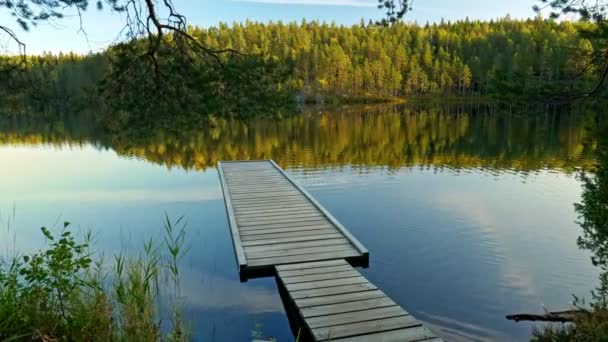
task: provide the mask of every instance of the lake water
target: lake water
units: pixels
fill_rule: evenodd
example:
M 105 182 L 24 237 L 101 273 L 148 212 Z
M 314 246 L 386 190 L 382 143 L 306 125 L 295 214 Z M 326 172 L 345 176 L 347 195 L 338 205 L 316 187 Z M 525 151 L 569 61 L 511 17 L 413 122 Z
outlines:
M 577 171 L 593 163 L 593 144 L 587 144 L 586 115 L 577 111 L 541 113 L 501 113 L 484 106 L 411 106 L 316 110 L 280 119 L 261 118 L 247 121 L 214 119 L 205 124 L 187 124 L 188 129 L 165 129 L 161 123 L 146 123 L 145 129 L 107 127 L 86 118 L 57 117 L 41 119 L 18 117 L 0 122 L 0 252 L 13 248 L 26 253 L 43 247 L 39 226 L 55 226 L 67 219 L 79 230 L 92 229 L 98 250 L 108 255 L 124 250 L 138 251 L 146 238 L 160 236 L 165 211 L 173 218 L 184 215 L 188 222 L 187 233 L 189 252 L 183 260 L 182 290 L 193 336 L 198 340 L 247 341 L 256 327 L 281 341 L 294 341 L 274 279 L 268 278 L 239 282 L 216 166 L 218 160 L 273 158 L 310 192 L 370 250 L 370 266 L 361 271 L 391 297 L 444 338 L 451 340 L 524 340 L 530 335 L 531 325 L 506 321 L 505 314 L 567 309 L 574 293 L 586 297 L 597 282 L 597 270 L 591 266 L 588 253 L 577 248 L 576 239 L 581 232 L 573 206 L 582 193 Z M 15 211 L 15 235 L 4 228 Z

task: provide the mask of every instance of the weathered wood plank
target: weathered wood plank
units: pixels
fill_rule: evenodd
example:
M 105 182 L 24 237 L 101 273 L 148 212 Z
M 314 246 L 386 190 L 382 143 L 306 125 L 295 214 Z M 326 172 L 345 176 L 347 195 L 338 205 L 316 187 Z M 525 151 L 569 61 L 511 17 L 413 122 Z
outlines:
M 263 201 L 268 203 L 282 201 L 288 199 L 294 199 L 298 198 L 303 199 L 302 195 L 296 192 L 286 192 L 279 195 L 269 196 L 265 195 L 255 196 L 257 195 L 237 196 L 233 196 L 232 199 L 234 203 L 255 202 Z
M 275 185 L 287 185 L 289 184 L 288 180 L 281 178 L 267 178 L 258 180 L 250 179 L 235 179 L 227 181 L 228 187 L 230 188 L 234 188 L 238 186 L 258 186 L 266 184 Z
M 253 180 L 231 181 L 227 181 L 228 189 L 231 190 L 239 187 L 260 186 L 269 186 L 267 187 L 276 186 L 285 186 L 290 184 L 287 180 L 282 180 Z
M 309 230 L 293 232 L 278 233 L 274 233 L 255 235 L 244 235 L 246 236 L 241 235 L 241 240 L 245 242 L 249 241 L 262 240 L 269 240 L 281 238 L 285 238 L 305 236 L 313 236 L 317 235 L 330 234 L 336 231 L 332 229 L 322 229 L 318 230 L 307 231 Z
M 307 206 L 310 204 L 303 199 L 298 198 L 293 200 L 271 201 L 257 201 L 250 203 L 241 203 L 237 204 L 233 203 L 234 211 L 243 210 L 250 210 L 261 209 L 270 210 L 274 208 L 286 208 Z
M 238 212 L 238 217 L 253 218 L 260 217 L 260 218 L 286 215 L 297 214 L 305 214 L 314 213 L 321 214 L 316 208 L 309 206 L 300 206 L 298 207 L 291 207 L 275 209 L 268 209 L 264 207 L 256 208 L 258 209 L 240 210 Z M 237 213 L 237 211 L 234 212 Z
M 408 313 L 397 305 L 388 307 L 376 308 L 368 310 L 351 312 L 339 314 L 322 316 L 312 317 L 306 320 L 308 327 L 312 329 L 344 324 L 360 322 L 379 319 L 396 317 L 408 315 Z M 360 292 L 358 293 L 365 293 L 370 291 Z
M 284 203 L 288 201 L 295 203 L 297 202 L 301 203 L 305 203 L 307 200 L 300 195 L 295 194 L 293 195 L 288 195 L 280 197 L 274 197 L 271 199 L 249 198 L 247 199 L 236 199 L 232 201 L 238 206 L 243 205 L 260 203 L 271 204 L 275 204 Z
M 317 225 L 315 226 L 303 226 L 284 228 L 259 229 L 241 230 L 240 233 L 241 237 L 244 236 L 257 235 L 264 234 L 281 233 L 303 231 L 322 230 L 326 229 L 330 229 L 333 227 L 330 225 Z
M 299 270 L 281 271 L 280 274 L 281 277 L 286 277 L 306 275 L 317 274 L 322 274 L 330 272 L 338 272 L 350 270 L 353 268 L 349 265 L 341 265 L 337 266 L 332 266 L 315 268 Z M 341 244 L 349 244 L 349 241 L 345 239 L 336 239 L 343 241 Z M 245 251 L 247 252 L 248 250 L 246 247 Z
M 301 223 L 302 226 L 306 225 L 305 222 L 315 222 L 315 224 L 326 223 L 327 221 L 323 219 L 316 217 L 310 217 L 306 218 L 302 218 L 286 219 L 273 221 L 273 220 L 253 222 L 251 223 L 239 223 L 239 227 L 262 226 L 266 226 L 267 228 L 271 228 L 271 226 L 276 226 L 292 224 L 296 225 L 297 224 Z M 336 231 L 335 228 L 332 227 L 332 230 Z
M 246 194 L 254 192 L 258 192 L 263 191 L 267 193 L 275 193 L 288 191 L 292 191 L 294 189 L 287 186 L 273 186 L 271 187 L 261 187 L 249 188 L 237 187 L 232 190 L 229 189 L 229 193 L 232 195 L 239 195 Z
M 225 174 L 229 177 L 229 181 L 233 180 L 236 181 L 256 179 L 260 179 L 261 178 L 265 179 L 282 180 L 286 178 L 274 172 L 271 171 L 266 173 L 261 173 L 248 171 L 244 172 L 245 171 L 234 172 L 230 171 Z
M 245 172 L 256 171 L 266 171 L 270 169 L 269 167 L 270 165 L 268 162 L 268 165 L 244 166 L 229 166 L 225 164 L 224 163 L 224 167 L 226 171 L 235 172 Z
M 322 253 L 345 251 L 353 251 L 353 253 L 357 253 L 353 246 L 349 242 L 342 245 L 312 247 L 293 249 L 274 250 L 259 252 L 250 252 L 245 248 L 245 254 L 248 260 L 251 260 L 259 258 L 264 258 L 284 256 L 292 256 L 305 254 Z
M 317 240 L 323 240 L 344 237 L 339 233 L 330 233 L 332 234 L 327 234 L 308 236 L 304 236 L 288 238 L 279 238 L 264 240 L 241 242 L 244 247 L 264 245 L 285 243 L 298 242 L 310 241 Z
M 290 243 L 275 244 L 245 247 L 245 252 L 254 252 L 275 250 L 286 249 L 291 249 L 311 247 L 316 247 L 347 244 L 351 243 L 347 239 L 343 238 L 337 238 L 335 239 L 317 240 L 300 242 Z M 296 269 L 295 274 L 293 270 L 291 274 L 288 270 L 281 273 L 287 275 L 309 274 L 316 273 L 313 271 L 306 272 L 308 271 L 306 270 L 300 273 Z M 324 272 L 322 268 L 316 272 Z M 337 266 L 340 267 L 348 267 L 346 266 Z M 331 269 L 331 267 L 324 269 Z
M 267 203 L 262 202 L 246 205 L 233 205 L 235 213 L 246 212 L 272 211 L 276 209 L 287 209 L 291 210 L 301 208 L 310 208 L 310 204 L 301 200 L 293 202 Z
M 386 297 L 386 296 L 382 291 L 378 290 L 372 290 L 368 291 L 364 291 L 351 293 L 326 296 L 296 300 L 296 303 L 299 308 L 313 307 L 315 306 L 336 304 L 372 299 L 376 299 Z
M 390 330 L 400 329 L 419 326 L 422 324 L 410 315 L 406 316 L 403 316 L 380 319 L 372 321 L 359 322 L 321 328 L 313 329 L 313 333 L 316 339 L 320 341 L 327 340 L 334 340 L 338 338 L 355 336 L 368 334 Z
M 326 305 L 303 308 L 299 309 L 304 318 L 336 314 L 355 311 L 360 311 L 369 309 L 396 305 L 396 303 L 387 297 L 382 298 L 371 299 L 332 305 Z M 294 286 L 301 285 L 299 284 L 294 284 Z M 347 280 L 352 278 L 343 278 Z
M 255 170 L 251 169 L 245 170 L 240 169 L 242 170 L 226 170 L 226 175 L 237 178 L 249 177 L 262 176 L 276 177 L 279 178 L 282 176 L 274 171 L 276 170 L 269 169 L 265 169 Z
M 269 207 L 262 207 L 255 209 L 238 209 L 234 211 L 241 217 L 254 216 L 275 216 L 285 214 L 283 213 L 301 212 L 305 213 L 310 212 L 318 212 L 316 208 L 307 204 L 299 205 L 295 207 L 287 206 L 282 206 L 267 208 Z
M 314 337 L 316 341 L 328 340 L 345 341 L 353 338 L 357 341 L 384 341 L 385 339 L 399 341 L 417 341 L 421 339 L 432 339 L 436 342 L 441 341 L 413 317 L 366 279 L 344 260 L 332 260 L 323 262 L 302 263 L 277 266 L 277 275 L 282 285 L 287 291 L 289 298 L 298 309 L 299 314 Z M 399 334 L 391 333 L 399 330 Z
M 279 192 L 268 192 L 264 191 L 256 192 L 252 192 L 244 194 L 231 194 L 231 198 L 235 201 L 246 199 L 253 199 L 276 198 L 283 198 L 293 196 L 301 196 L 300 193 L 292 189 L 287 191 Z
M 266 186 L 255 184 L 257 185 L 239 186 L 229 186 L 228 189 L 231 194 L 246 193 L 252 191 L 271 191 L 275 192 L 279 190 L 294 190 L 287 180 L 285 184 L 275 184 L 270 186 Z
M 376 286 L 368 282 L 353 284 L 339 286 L 335 286 L 323 288 L 307 289 L 306 290 L 292 291 L 289 293 L 294 300 L 299 299 L 308 298 L 312 298 L 322 296 L 332 295 L 345 293 L 358 292 L 377 289 Z
M 301 230 L 328 229 L 332 229 L 333 226 L 325 222 L 320 221 L 320 223 L 315 223 L 309 224 L 309 222 L 299 222 L 283 224 L 273 225 L 265 225 L 244 227 L 240 228 L 241 234 L 246 234 L 250 232 L 258 232 L 262 230 L 267 230 L 267 233 L 278 232 L 283 230 L 287 231 L 292 229 L 296 231 Z
M 302 283 L 292 284 L 286 284 L 285 286 L 290 292 L 293 291 L 322 288 L 327 287 L 331 287 L 344 285 L 348 285 L 364 283 L 368 281 L 362 276 L 358 276 L 356 277 L 344 278 L 313 282 Z
M 275 268 L 279 271 L 294 270 L 298 270 L 312 268 L 326 267 L 330 266 L 345 265 L 350 265 L 344 260 L 331 260 L 329 261 L 322 261 L 305 263 L 292 265 L 280 265 Z
M 316 212 L 311 212 L 309 213 L 303 213 L 285 214 L 280 216 L 266 217 L 245 217 L 237 216 L 237 222 L 240 223 L 242 222 L 248 225 L 257 225 L 254 223 L 274 223 L 293 222 L 300 218 L 304 218 L 306 219 L 310 218 L 325 219 L 320 213 Z
M 227 190 L 224 185 L 226 181 L 222 170 L 222 166 L 221 161 L 218 166 L 220 181 L 222 185 L 222 189 L 228 218 L 231 235 L 236 254 L 239 272 L 243 272 L 247 265 L 247 262 L 245 256 L 236 221 L 235 214 L 232 208 L 232 204 Z
M 355 249 L 349 251 L 345 251 L 326 253 L 306 254 L 294 256 L 278 257 L 266 258 L 254 259 L 248 260 L 248 264 L 252 266 L 269 265 L 273 265 L 294 263 L 310 261 L 321 260 L 325 260 L 343 258 L 355 257 L 359 255 Z M 293 284 L 293 286 L 299 285 L 301 284 Z
M 416 341 L 433 342 L 440 342 L 443 340 L 436 338 L 434 334 L 426 328 L 422 326 L 417 326 L 408 328 L 381 332 L 373 334 L 369 334 L 337 339 L 333 339 L 330 341 L 341 342 L 412 342 Z
M 282 277 L 283 283 L 286 284 L 292 284 L 316 281 L 345 278 L 361 276 L 361 274 L 352 268 L 351 270 L 336 272 L 331 272 L 323 274 L 304 275 L 298 276 L 286 277 Z M 352 248 L 351 244 L 347 245 Z

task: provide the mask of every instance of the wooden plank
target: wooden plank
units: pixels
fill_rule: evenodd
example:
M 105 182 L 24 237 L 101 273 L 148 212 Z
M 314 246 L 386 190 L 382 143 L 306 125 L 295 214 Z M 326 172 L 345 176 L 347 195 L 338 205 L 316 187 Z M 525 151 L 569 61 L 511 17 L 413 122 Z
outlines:
M 226 175 L 231 180 L 237 181 L 246 180 L 270 179 L 273 180 L 282 180 L 285 178 L 281 175 L 271 171 L 266 173 L 259 173 L 253 172 L 246 171 L 242 172 L 237 172 L 239 173 L 231 172 L 227 172 Z
M 259 252 L 249 252 L 245 248 L 245 254 L 248 260 L 251 260 L 259 258 L 265 258 L 283 256 L 287 256 L 329 252 L 350 251 L 356 252 L 353 246 L 348 241 L 345 245 L 340 245 L 302 248 L 298 249 L 293 249 L 275 250 Z M 324 275 L 328 280 L 331 276 L 327 274 Z M 336 278 L 338 276 L 333 276 Z
M 305 218 L 298 218 L 277 220 L 257 221 L 249 223 L 250 222 L 239 222 L 239 227 L 262 226 L 275 226 L 285 224 L 285 225 L 290 224 L 297 225 L 295 224 L 303 223 L 302 225 L 306 225 L 304 223 L 307 222 L 325 223 L 328 221 L 324 218 L 314 217 L 309 217 Z M 331 229 L 336 232 L 338 231 L 333 226 Z
M 443 340 L 436 338 L 434 334 L 423 326 L 417 326 L 409 328 L 388 331 L 372 334 L 362 335 L 337 339 L 333 339 L 330 341 L 341 342 L 412 342 L 416 341 L 433 342 L 440 342 Z
M 237 200 L 235 203 L 233 200 L 233 206 L 235 206 L 235 209 L 241 209 L 245 208 L 249 209 L 254 208 L 268 208 L 279 205 L 289 205 L 294 206 L 298 205 L 303 206 L 301 205 L 307 204 L 306 199 L 299 197 L 293 196 L 289 198 L 273 199 L 259 199 Z
M 256 215 L 258 214 L 238 215 L 237 217 L 237 221 L 255 222 L 258 221 L 272 221 L 274 220 L 279 221 L 283 219 L 289 218 L 304 217 L 318 217 L 323 219 L 329 222 L 320 212 L 308 210 L 304 211 L 295 210 L 291 212 L 273 213 L 269 215 Z
M 233 183 L 238 182 L 249 182 L 262 180 L 270 182 L 271 181 L 284 181 L 287 179 L 279 174 L 273 173 L 266 175 L 258 174 L 260 175 L 251 175 L 245 171 L 238 174 L 233 173 L 226 176 L 229 177 L 228 181 Z
M 275 199 L 283 199 L 289 197 L 299 197 L 302 195 L 295 191 L 284 191 L 286 192 L 274 193 L 250 193 L 243 195 L 231 195 L 232 200 L 236 202 L 243 200 L 262 200 L 270 198 Z
M 259 179 L 253 179 L 246 181 L 228 181 L 229 187 L 230 192 L 235 191 L 246 190 L 250 190 L 250 188 L 262 188 L 261 191 L 269 190 L 273 188 L 277 188 L 281 187 L 288 188 L 291 190 L 297 190 L 292 187 L 290 188 L 290 184 L 286 181 L 277 182 L 276 180 L 267 178 L 263 178 Z M 255 183 L 250 185 L 244 184 L 242 183 Z M 271 183 L 265 186 L 264 183 Z
M 306 207 L 290 208 L 283 208 L 279 210 L 269 210 L 265 208 L 260 208 L 256 210 L 241 211 L 237 212 L 239 217 L 249 217 L 253 218 L 258 217 L 269 217 L 287 215 L 301 214 L 320 213 L 317 209 L 311 206 Z
M 311 247 L 315 247 L 335 245 L 350 244 L 348 240 L 344 238 L 335 238 L 337 239 L 317 240 L 300 242 L 290 243 L 275 244 L 255 246 L 245 247 L 245 252 L 254 252 L 275 250 L 286 249 L 291 249 Z M 311 274 L 315 271 L 307 273 L 307 271 L 302 272 L 298 273 L 297 269 L 295 272 L 289 273 L 291 271 L 285 271 L 281 273 L 287 276 L 291 275 L 306 274 Z M 327 268 L 321 268 L 318 272 L 323 272 L 323 269 L 329 269 Z M 348 267 L 346 266 L 337 266 L 340 267 Z
M 330 260 L 332 261 L 327 261 L 311 262 L 303 264 L 289 265 L 280 265 L 276 267 L 278 271 L 294 270 L 298 270 L 312 268 L 326 267 L 330 266 L 345 265 L 350 265 L 344 260 Z
M 247 194 L 253 192 L 258 192 L 263 191 L 267 193 L 273 193 L 289 191 L 293 190 L 293 188 L 286 186 L 274 186 L 272 187 L 257 187 L 253 188 L 235 187 L 234 190 L 229 189 L 229 193 L 232 195 L 238 195 Z
M 339 233 L 330 233 L 332 234 L 327 234 L 308 236 L 304 236 L 288 238 L 283 238 L 264 240 L 242 242 L 243 247 L 255 246 L 264 245 L 285 243 L 298 242 L 310 241 L 315 240 L 322 240 L 336 238 L 341 238 L 344 236 Z
M 240 201 L 250 199 L 250 200 L 259 198 L 274 197 L 278 198 L 289 197 L 299 197 L 305 199 L 307 199 L 297 191 L 293 190 L 286 191 L 279 193 L 265 193 L 264 191 L 256 193 L 252 192 L 246 194 L 232 195 L 234 201 Z
M 301 224 L 298 222 L 294 223 L 282 224 L 278 224 L 267 226 L 264 225 L 260 226 L 256 226 L 240 227 L 239 230 L 241 234 L 247 234 L 250 232 L 259 232 L 263 230 L 267 231 L 266 233 L 286 231 L 312 230 L 317 229 L 335 229 L 332 225 L 327 222 L 322 222 L 318 223 L 308 224 L 308 222 L 301 222 L 307 224 Z M 348 244 L 350 242 L 347 240 Z
M 268 164 L 264 165 L 253 166 L 237 167 L 232 167 L 234 168 L 228 167 L 227 170 L 228 168 L 230 172 L 236 172 L 234 173 L 243 172 L 249 173 L 254 172 L 271 172 L 274 170 L 273 169 L 269 162 Z M 272 173 L 275 174 L 277 173 Z
M 318 212 L 306 212 L 304 213 L 296 212 L 294 213 L 283 213 L 282 215 L 272 216 L 250 216 L 244 217 L 240 216 L 236 218 L 237 222 L 252 223 L 260 222 L 264 222 L 279 223 L 285 220 L 292 220 L 296 219 L 301 218 L 307 219 L 312 217 L 317 219 L 321 219 L 326 221 L 329 223 L 325 217 Z
M 241 171 L 246 171 L 259 170 L 263 171 L 271 169 L 271 164 L 268 162 L 264 162 L 266 163 L 262 163 L 255 165 L 227 165 L 224 167 L 228 170 L 236 172 Z
M 264 201 L 269 203 L 274 202 L 281 202 L 288 198 L 291 200 L 300 199 L 307 202 L 306 198 L 299 193 L 294 191 L 291 192 L 285 193 L 278 195 L 267 197 L 259 197 L 251 196 L 247 197 L 241 196 L 234 196 L 238 198 L 233 198 L 233 202 L 241 202 Z
M 283 189 L 293 190 L 293 187 L 287 181 L 283 184 L 275 184 L 268 186 L 258 184 L 250 185 L 228 186 L 230 193 L 238 192 L 259 191 L 266 191 L 264 190 L 273 191 Z M 277 182 L 272 182 L 275 183 Z
M 277 257 L 254 259 L 248 261 L 248 265 L 254 266 L 267 265 L 274 265 L 294 263 L 321 260 L 340 259 L 359 256 L 358 252 L 354 248 L 349 251 L 345 251 L 326 253 L 307 254 L 301 255 L 281 257 Z M 339 280 L 350 279 L 354 278 L 345 278 L 343 279 L 337 279 Z M 302 284 L 293 284 L 293 286 L 300 285 Z M 309 284 L 307 283 L 301 283 L 304 284 Z
M 264 240 L 269 240 L 281 238 L 286 238 L 306 236 L 315 236 L 326 234 L 334 233 L 336 229 L 321 229 L 323 230 L 303 231 L 293 232 L 277 233 L 254 235 L 247 235 L 245 236 L 241 235 L 241 240 L 245 242 L 249 241 Z
M 235 211 L 245 212 L 266 210 L 267 211 L 271 211 L 277 209 L 306 209 L 311 208 L 310 203 L 302 199 L 298 199 L 287 202 L 283 201 L 276 203 L 272 203 L 261 201 L 257 203 L 241 204 L 237 207 L 235 207 Z
M 334 305 L 326 305 L 303 308 L 300 308 L 300 312 L 304 318 L 319 316 L 330 315 L 348 312 L 359 311 L 382 307 L 398 305 L 393 301 L 386 297 L 382 298 L 372 299 L 336 304 Z M 348 280 L 352 278 L 344 278 Z
M 299 308 L 303 308 L 324 305 L 330 305 L 363 300 L 372 299 L 382 298 L 387 296 L 380 290 L 368 290 L 370 291 L 365 291 L 343 294 L 339 294 L 328 296 L 323 296 L 319 297 L 296 300 L 296 303 Z
M 292 180 L 272 159 L 268 161 L 290 182 L 306 197 L 310 200 L 309 201 L 317 207 L 345 236 L 345 237 L 351 241 L 356 248 L 360 251 L 362 255 L 368 255 L 369 253 L 367 249 L 349 232 L 339 223 L 335 217 L 330 213 L 305 190 Z
M 278 176 L 251 176 L 244 174 L 240 175 L 233 175 L 227 177 L 232 177 L 227 181 L 232 185 L 248 183 L 253 183 L 253 185 L 264 183 L 282 183 L 286 185 L 289 183 L 284 177 Z
M 307 222 L 314 221 L 319 223 L 317 224 L 325 224 L 331 229 L 337 232 L 337 229 L 332 225 L 323 217 L 316 214 L 312 214 L 305 216 L 284 216 L 278 219 L 267 218 L 263 219 L 237 219 L 237 223 L 241 228 L 262 227 L 268 225 L 280 226 L 281 225 L 288 225 L 292 227 L 295 226 L 297 227 L 299 222 Z M 266 229 L 274 228 L 270 227 Z
M 272 171 L 271 166 L 270 164 L 266 165 L 260 165 L 256 166 L 240 167 L 242 166 L 236 167 L 226 167 L 226 171 L 228 172 L 235 173 L 239 173 L 260 172 L 265 172 Z
M 313 329 L 343 324 L 353 323 L 379 319 L 396 317 L 408 315 L 409 314 L 397 305 L 388 307 L 376 308 L 368 310 L 351 312 L 339 314 L 314 317 L 308 318 L 306 322 L 309 328 Z M 366 292 L 358 292 L 362 294 Z
M 253 209 L 264 208 L 269 208 L 284 206 L 282 207 L 300 206 L 309 205 L 305 198 L 292 198 L 294 199 L 284 200 L 286 199 L 275 201 L 270 200 L 260 201 L 259 200 L 253 201 L 241 201 L 237 204 L 233 203 L 236 207 L 235 209 L 242 209 L 244 208 L 249 210 Z
M 253 179 L 241 179 L 235 178 L 227 181 L 227 183 L 229 188 L 233 188 L 236 186 L 246 186 L 244 185 L 259 186 L 265 184 L 276 184 L 287 185 L 290 183 L 286 179 L 282 178 L 275 178 Z
M 241 237 L 245 236 L 265 234 L 280 233 L 292 232 L 303 231 L 322 230 L 327 229 L 333 229 L 332 225 L 319 225 L 315 226 L 305 226 L 285 228 L 258 229 L 240 230 L 240 235 Z M 346 244 L 351 244 L 347 240 Z
M 295 291 L 291 291 L 290 294 L 293 300 L 300 299 L 339 294 L 364 291 L 377 289 L 376 286 L 368 282 L 353 284 L 337 286 L 322 288 L 310 289 Z
M 260 217 L 247 217 L 237 216 L 237 223 L 245 223 L 249 225 L 255 225 L 255 223 L 274 223 L 291 222 L 298 221 L 297 219 L 303 218 L 306 219 L 311 218 L 326 219 L 320 213 L 316 212 L 312 212 L 308 213 L 303 213 L 285 214 L 280 216 Z
M 323 274 L 301 275 L 302 276 L 284 277 L 282 275 L 282 280 L 284 284 L 293 284 L 307 282 L 325 280 L 336 279 L 361 276 L 361 274 L 352 268 L 351 270 L 336 272 L 331 272 Z M 349 248 L 354 248 L 349 244 Z
M 362 335 L 391 330 L 413 327 L 422 325 L 417 320 L 410 315 L 402 316 L 382 319 L 371 321 L 353 323 L 321 328 L 313 329 L 313 334 L 318 341 L 329 340 L 334 340 L 338 338 Z
M 270 165 L 269 160 L 264 160 L 262 161 L 256 162 L 246 161 L 240 162 L 242 161 L 235 161 L 232 163 L 228 162 L 224 162 L 226 168 L 229 169 L 243 169 L 262 168 L 267 169 L 269 165 Z
M 349 265 L 341 265 L 337 266 L 332 266 L 315 268 L 299 270 L 281 271 L 280 274 L 281 277 L 285 277 L 305 275 L 316 274 L 320 274 L 330 272 L 336 272 L 345 271 L 353 268 Z M 343 241 L 344 244 L 350 244 L 349 240 L 343 239 L 335 239 L 338 240 Z M 245 248 L 246 253 L 250 249 Z
M 319 212 L 315 207 L 308 204 L 303 205 L 299 205 L 296 207 L 287 206 L 269 207 L 263 207 L 252 209 L 238 209 L 234 211 L 240 216 L 266 215 L 272 216 L 273 215 L 277 215 L 282 213 L 297 212 Z
M 270 163 L 269 165 L 269 163 L 265 165 L 260 165 L 240 166 L 225 166 L 226 171 L 235 172 L 240 172 L 261 171 L 265 171 L 269 170 Z
M 331 287 L 344 285 L 348 285 L 364 283 L 368 281 L 362 276 L 358 276 L 356 277 L 344 278 L 313 282 L 302 283 L 292 284 L 286 284 L 285 286 L 290 292 L 293 291 Z
M 247 262 L 245 258 L 245 255 L 240 237 L 237 226 L 235 215 L 232 209 L 232 205 L 230 197 L 225 186 L 225 180 L 222 168 L 222 164 L 220 161 L 218 164 L 218 171 L 222 188 L 224 199 L 226 209 L 228 218 L 231 235 L 236 254 L 239 272 L 243 272 L 247 265 Z
M 288 201 L 295 203 L 299 202 L 301 203 L 305 203 L 306 199 L 300 195 L 296 194 L 292 195 L 286 195 L 279 198 L 275 197 L 270 199 L 250 198 L 244 199 L 245 198 L 239 199 L 234 199 L 233 201 L 237 206 L 244 205 L 262 203 L 269 204 L 273 204 L 284 203 Z
M 245 212 L 246 213 L 265 211 L 271 211 L 279 209 L 291 210 L 296 209 L 305 209 L 310 208 L 310 204 L 303 201 L 299 201 L 295 202 L 291 202 L 272 203 L 263 203 L 251 204 L 247 205 L 233 206 L 234 211 L 237 213 Z
M 241 170 L 237 171 L 226 171 L 225 174 L 229 177 L 239 177 L 239 179 L 243 179 L 260 178 L 264 177 L 273 178 L 282 178 L 280 174 L 278 174 L 272 170 Z

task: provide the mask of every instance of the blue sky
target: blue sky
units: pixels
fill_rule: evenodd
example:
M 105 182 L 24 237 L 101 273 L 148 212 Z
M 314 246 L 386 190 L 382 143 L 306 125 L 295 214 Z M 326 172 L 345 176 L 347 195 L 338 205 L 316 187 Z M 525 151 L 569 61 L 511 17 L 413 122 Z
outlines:
M 220 22 L 232 22 L 250 19 L 256 21 L 299 21 L 304 18 L 308 20 L 334 21 L 339 24 L 349 25 L 357 23 L 362 19 L 379 19 L 383 13 L 376 8 L 377 0 L 174 0 L 174 4 L 180 12 L 186 15 L 190 24 L 202 26 L 216 25 Z M 56 52 L 63 51 L 73 51 L 81 53 L 100 50 L 114 41 L 123 25 L 121 16 L 107 11 L 100 12 L 91 8 L 84 16 L 84 25 L 88 38 L 78 32 L 79 24 L 75 13 L 61 21 L 42 25 L 28 32 L 24 32 L 17 28 L 12 19 L 4 10 L 0 10 L 0 23 L 11 25 L 27 45 L 27 52 L 32 55 L 44 51 Z M 443 18 L 447 20 L 456 20 L 468 17 L 472 19 L 493 19 L 509 14 L 517 19 L 535 16 L 531 9 L 537 0 L 417 0 L 414 4 L 414 10 L 405 20 L 422 23 L 438 21 Z M 0 49 L 1 53 L 7 46 L 6 36 L 0 36 Z M 14 51 L 14 45 L 8 48 Z

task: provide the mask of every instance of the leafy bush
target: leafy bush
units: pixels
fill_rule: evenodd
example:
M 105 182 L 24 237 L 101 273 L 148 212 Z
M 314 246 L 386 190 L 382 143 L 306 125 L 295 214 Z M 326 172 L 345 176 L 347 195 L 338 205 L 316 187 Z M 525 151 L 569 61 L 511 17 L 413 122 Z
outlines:
M 45 249 L 33 254 L 0 261 L 0 340 L 6 341 L 25 340 L 70 340 L 103 341 L 115 340 L 128 341 L 157 341 L 161 340 L 182 341 L 188 338 L 183 323 L 179 306 L 173 304 L 173 321 L 168 333 L 164 335 L 159 311 L 162 290 L 169 289 L 174 295 L 170 296 L 174 301 L 179 295 L 179 275 L 178 262 L 184 253 L 185 224 L 181 224 L 181 218 L 172 223 L 167 216 L 165 224 L 164 243 L 158 244 L 151 240 L 145 243 L 143 252 L 139 257 L 129 258 L 122 255 L 115 256 L 111 271 L 104 271 L 104 257 L 94 255 L 90 250 L 91 234 L 87 233 L 81 241 L 77 240 L 70 230 L 69 223 L 65 221 L 61 235 L 55 236 L 46 227 L 40 228 L 49 246 Z M 167 272 L 170 283 L 161 285 L 163 272 Z

